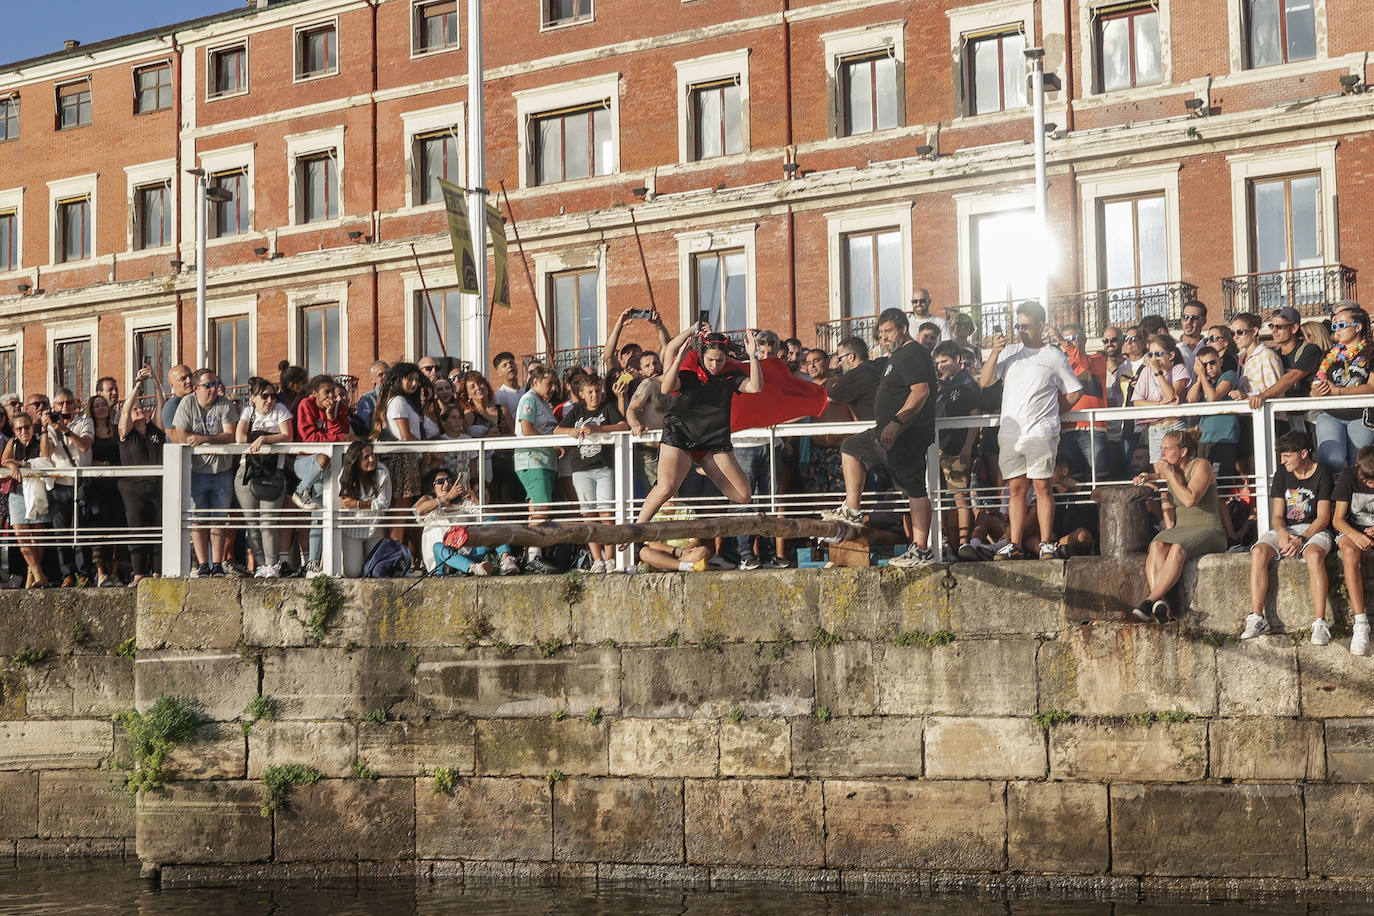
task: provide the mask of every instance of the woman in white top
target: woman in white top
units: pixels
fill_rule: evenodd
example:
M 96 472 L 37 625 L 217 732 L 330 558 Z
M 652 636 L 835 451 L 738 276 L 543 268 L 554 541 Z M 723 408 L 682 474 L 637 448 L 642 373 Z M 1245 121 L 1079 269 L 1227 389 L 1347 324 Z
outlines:
M 392 492 L 390 477 L 385 466 L 379 465 L 371 442 L 359 440 L 351 443 L 345 452 L 340 464 L 339 501 L 346 523 L 341 527 L 344 576 L 361 577 L 366 559 L 386 532 L 385 515 L 391 504 Z
M 439 430 L 423 417 L 425 398 L 433 394 L 431 383 L 423 375 L 415 363 L 401 362 L 391 367 L 383 378 L 374 418 L 373 438 L 380 441 L 417 441 L 436 436 Z M 409 508 L 420 494 L 420 468 L 422 456 L 418 451 L 391 452 L 386 459 L 392 490 L 392 505 L 401 508 Z M 403 529 L 396 527 L 390 535 L 399 541 L 404 535 Z M 418 540 L 414 540 L 413 550 L 418 550 Z
M 249 404 L 241 414 L 236 430 L 236 442 L 252 444 L 242 459 L 234 481 L 235 491 L 246 520 L 249 544 L 255 558 L 257 577 L 272 578 L 280 575 L 280 559 L 278 551 L 278 531 L 271 516 L 284 505 L 288 490 L 283 469 L 284 457 L 259 456 L 261 446 L 290 441 L 294 435 L 292 413 L 279 402 L 276 387 L 266 379 L 256 378 L 250 383 Z

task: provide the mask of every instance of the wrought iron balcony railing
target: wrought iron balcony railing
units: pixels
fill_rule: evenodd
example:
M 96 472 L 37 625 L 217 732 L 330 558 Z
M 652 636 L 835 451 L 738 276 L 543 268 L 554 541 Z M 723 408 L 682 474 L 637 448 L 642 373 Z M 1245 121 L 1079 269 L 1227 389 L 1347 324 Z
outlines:
M 1081 324 L 1090 340 L 1109 326 L 1128 327 L 1137 324 L 1145 315 L 1161 315 L 1172 328 L 1180 325 L 1183 307 L 1197 300 L 1197 287 L 1182 281 L 1162 284 L 1085 291 L 1051 297 L 1048 320 L 1053 327 L 1060 328 L 1071 323 Z M 958 306 L 950 310 L 951 317 L 956 313 L 966 313 L 973 317 L 975 325 L 975 341 L 986 346 L 992 335 L 1000 331 L 1008 333 L 1014 322 L 1015 303 L 1002 302 Z
M 852 336 L 860 338 L 872 351 L 877 342 L 877 315 L 863 315 L 817 323 L 815 327 L 815 345 L 832 354 L 843 339 Z
M 551 354 L 544 352 L 524 355 L 521 359 L 522 364 L 527 371 L 532 364 L 539 363 L 549 367 L 560 375 L 569 368 L 580 366 L 594 370 L 598 369 L 603 349 L 602 344 L 586 347 L 557 349 Z
M 1355 299 L 1357 293 L 1356 270 L 1341 264 L 1328 265 L 1239 275 L 1223 278 L 1221 284 L 1225 305 L 1225 316 L 1228 320 L 1236 314 L 1250 312 L 1266 317 L 1276 309 L 1293 306 L 1304 316 L 1326 317 L 1337 300 Z

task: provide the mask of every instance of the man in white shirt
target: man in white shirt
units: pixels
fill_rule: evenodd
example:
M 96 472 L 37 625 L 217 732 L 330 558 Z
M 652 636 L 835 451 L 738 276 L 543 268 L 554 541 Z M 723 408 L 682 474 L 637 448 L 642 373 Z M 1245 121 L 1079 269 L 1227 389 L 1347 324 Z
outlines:
M 518 384 L 518 373 L 515 355 L 508 351 L 503 351 L 493 358 L 493 380 L 500 383 L 494 393 L 494 399 L 505 411 L 508 416 L 515 417 L 520 399 L 527 390 Z
M 930 308 L 932 299 L 929 290 L 922 288 L 917 288 L 914 293 L 911 303 L 912 307 L 910 327 L 918 333 L 920 328 L 923 324 L 930 323 L 936 325 L 940 332 L 939 342 L 949 341 L 954 339 L 951 326 L 947 319 L 941 316 L 931 315 Z
M 1057 455 L 1061 421 L 1058 396 L 1062 391 L 1069 409 L 1081 398 L 1083 389 L 1063 351 L 1044 344 L 1045 314 L 1038 302 L 1026 301 L 1016 308 L 1017 343 L 1008 348 L 1005 334 L 995 334 L 989 358 L 983 366 L 979 383 L 985 390 L 1000 380 L 1004 381 L 999 432 L 999 467 L 1009 486 L 1009 541 L 995 555 L 998 560 L 1025 558 L 1021 546 L 1024 534 L 1028 490 L 1034 485 L 1040 540 L 1040 558 L 1053 557 L 1055 548 L 1052 532 L 1054 505 L 1051 483 Z

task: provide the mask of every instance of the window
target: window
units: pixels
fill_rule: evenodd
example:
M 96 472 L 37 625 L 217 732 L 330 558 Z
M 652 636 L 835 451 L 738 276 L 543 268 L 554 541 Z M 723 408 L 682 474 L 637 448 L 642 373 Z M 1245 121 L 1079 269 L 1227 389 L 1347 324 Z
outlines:
M 91 124 L 92 112 L 91 89 L 89 80 L 83 80 L 57 87 L 57 130 L 63 130 L 85 126 Z
M 54 388 L 69 388 L 74 394 L 78 402 L 85 402 L 90 395 L 91 355 L 91 339 L 86 337 L 56 341 L 54 349 Z
M 339 317 L 339 304 L 333 303 L 306 307 L 299 312 L 302 364 L 310 376 L 340 372 Z
M 1167 283 L 1169 279 L 1169 259 L 1165 194 L 1160 193 L 1099 201 L 1100 249 L 1099 253 L 1100 287 L 1106 289 L 1138 288 Z
M 966 55 L 968 98 L 968 113 L 974 115 L 1022 107 L 1026 106 L 1026 73 L 1024 61 L 1025 35 L 1019 31 L 966 39 Z
M 692 141 L 692 160 L 700 160 L 726 155 L 738 154 L 743 151 L 741 93 L 740 79 L 737 75 L 726 79 L 695 85 L 690 88 Z
M 1249 66 L 1255 68 L 1293 61 L 1313 59 L 1317 53 L 1315 0 L 1244 0 L 1244 8 Z
M 456 0 L 443 0 L 439 2 L 417 4 L 414 9 L 414 32 L 413 45 L 416 53 L 426 53 L 458 46 L 458 25 Z
M 337 27 L 332 23 L 327 25 L 303 29 L 296 32 L 296 78 L 301 79 L 337 73 Z
M 134 73 L 135 103 L 135 113 L 139 114 L 168 109 L 172 107 L 172 81 L 170 64 L 165 63 L 136 69 Z
M 540 185 L 612 173 L 614 154 L 609 103 L 603 102 L 594 105 L 540 116 L 535 119 L 536 164 L 537 168 L 536 183 Z
M 6 393 L 19 391 L 18 380 L 18 353 L 16 347 L 7 347 L 0 350 L 0 390 Z
M 166 183 L 159 183 L 135 188 L 135 207 L 134 246 L 139 249 L 156 248 L 172 244 L 171 226 L 172 222 L 170 185 Z
M 1252 239 L 1253 272 L 1268 272 L 1320 266 L 1325 262 L 1320 198 L 1322 178 L 1318 172 L 1251 181 L 1250 224 Z
M 208 65 L 207 84 L 209 88 L 209 98 L 240 93 L 247 90 L 247 44 L 239 44 L 210 51 L 208 55 Z
M 748 327 L 747 306 L 747 262 L 745 250 L 711 252 L 697 255 L 693 257 L 694 303 L 695 309 L 692 318 L 705 313 L 712 328 L 718 330 L 740 330 Z
M 443 198 L 439 183 L 441 178 L 461 186 L 463 182 L 458 157 L 458 140 L 455 127 L 441 132 L 415 137 L 415 159 L 418 169 L 419 204 L 442 202 Z
M 20 101 L 18 96 L 12 96 L 0 101 L 0 142 L 19 139 L 19 111 Z
M 18 219 L 17 211 L 10 210 L 0 212 L 0 271 L 11 270 L 19 268 L 17 245 Z
M 599 345 L 598 298 L 598 270 L 592 269 L 554 274 L 549 279 L 550 295 L 553 311 L 552 322 L 555 328 L 555 348 L 560 350 L 593 347 Z
M 298 223 L 307 223 L 333 219 L 338 216 L 337 183 L 337 170 L 333 151 L 298 158 L 296 166 L 300 205 Z
M 1026 240 L 1035 237 L 1035 220 L 1033 211 L 1018 209 L 973 216 L 971 223 L 971 244 L 974 261 L 971 266 L 973 302 L 980 304 L 1009 302 L 1038 297 L 1038 277 L 1008 253 L 1026 251 Z
M 229 193 L 232 199 L 226 201 L 210 201 L 209 225 L 211 237 L 220 238 L 243 233 L 250 230 L 249 219 L 248 180 L 246 168 L 227 171 L 213 174 L 213 185 Z
M 57 262 L 79 261 L 91 257 L 91 201 L 89 196 L 59 201 L 57 205 L 57 235 L 56 258 Z
M 845 234 L 842 239 L 843 273 L 843 317 L 874 315 L 889 307 L 902 308 L 905 302 L 901 244 L 902 234 L 899 228 L 894 227 L 871 231 Z
M 839 74 L 843 89 L 843 134 L 852 135 L 898 127 L 898 92 L 896 62 L 892 54 L 885 52 L 842 60 Z
M 135 374 L 137 367 L 148 365 L 153 373 L 153 384 L 160 384 L 166 377 L 166 372 L 173 362 L 171 329 L 167 328 L 136 330 L 133 341 Z M 152 394 L 152 388 L 128 393 L 130 397 Z
M 592 18 L 592 0 L 541 0 L 543 10 L 545 26 L 562 24 Z
M 250 377 L 249 316 L 241 315 L 212 319 L 210 331 L 212 368 L 217 372 L 225 385 L 230 387 L 246 385 Z
M 424 342 L 420 354 L 434 355 L 446 352 L 449 356 L 458 357 L 461 350 L 462 330 L 461 293 L 456 289 L 431 291 L 427 296 L 423 291 L 415 293 L 416 317 L 419 332 L 413 338 Z
M 1159 84 L 1162 80 L 1162 69 L 1159 24 L 1159 12 L 1153 4 L 1097 13 L 1095 18 L 1098 44 L 1098 74 L 1100 91 L 1107 92 L 1135 87 Z

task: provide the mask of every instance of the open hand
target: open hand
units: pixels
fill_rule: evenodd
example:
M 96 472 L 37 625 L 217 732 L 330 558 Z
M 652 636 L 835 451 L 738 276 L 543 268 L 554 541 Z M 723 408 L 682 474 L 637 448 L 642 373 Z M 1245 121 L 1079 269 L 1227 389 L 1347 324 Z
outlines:
M 745 333 L 744 345 L 747 355 L 752 359 L 757 358 L 757 349 L 756 330 L 752 329 L 747 329 Z

